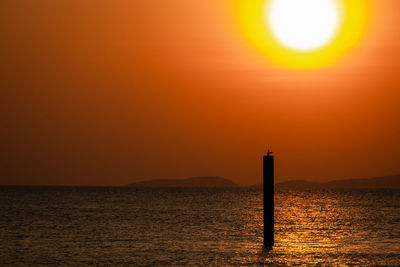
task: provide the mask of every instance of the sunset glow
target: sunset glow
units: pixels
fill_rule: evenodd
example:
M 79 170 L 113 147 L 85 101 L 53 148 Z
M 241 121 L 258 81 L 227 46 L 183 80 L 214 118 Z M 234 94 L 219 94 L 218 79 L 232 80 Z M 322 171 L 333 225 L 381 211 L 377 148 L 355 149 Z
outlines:
M 131 1 L 5 0 L 0 9 L 0 28 L 2 59 L 0 76 L 2 92 L 2 152 L 1 183 L 5 185 L 124 185 L 143 180 L 214 176 L 227 178 L 240 185 L 260 184 L 260 155 L 270 149 L 276 153 L 277 183 L 293 179 L 316 181 L 328 181 L 339 178 L 375 177 L 400 173 L 400 89 L 400 37 L 398 33 L 400 0 L 260 0 L 198 1 L 177 0 L 169 1 Z M 331 17 L 315 15 L 312 26 L 317 26 L 310 39 L 298 40 L 281 23 L 300 13 L 284 14 L 293 11 L 313 12 L 315 4 Z M 317 3 L 335 3 L 340 11 L 339 15 Z M 307 41 L 308 50 L 299 50 L 297 41 Z M 289 46 L 277 37 L 277 32 L 289 40 Z M 291 1 L 296 5 L 291 11 L 285 11 Z M 331 29 L 329 35 L 323 35 L 326 29 Z M 331 30 L 337 20 L 337 29 Z
M 341 23 L 341 9 L 338 0 L 306 0 L 302 1 L 292 0 L 276 0 L 265 6 L 265 22 L 267 27 L 271 28 L 273 35 L 285 46 L 294 50 L 307 52 L 318 49 L 328 43 L 334 38 Z
M 364 36 L 367 28 L 369 13 L 371 2 L 359 0 L 350 1 L 342 0 L 302 0 L 298 1 L 288 0 L 259 0 L 255 1 L 238 1 L 236 6 L 240 25 L 245 38 L 271 62 L 283 67 L 296 68 L 315 68 L 327 66 L 332 64 L 358 44 Z

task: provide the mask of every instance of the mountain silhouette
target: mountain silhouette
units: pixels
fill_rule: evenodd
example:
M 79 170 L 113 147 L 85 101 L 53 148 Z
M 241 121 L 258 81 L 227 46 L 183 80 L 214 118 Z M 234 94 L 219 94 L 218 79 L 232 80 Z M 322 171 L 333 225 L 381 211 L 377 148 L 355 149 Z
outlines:
M 400 189 L 400 175 L 391 175 L 393 176 L 388 176 L 372 178 L 345 179 L 343 180 L 335 180 L 327 182 L 312 182 L 304 180 L 292 180 L 284 182 L 279 183 L 275 186 L 278 188 L 299 189 L 316 189 L 321 188 L 334 189 L 338 188 L 361 189 Z
M 205 176 L 203 177 L 193 177 L 182 179 L 158 179 L 142 181 L 136 182 L 126 186 L 133 187 L 238 187 L 239 185 L 228 179 L 216 176 Z

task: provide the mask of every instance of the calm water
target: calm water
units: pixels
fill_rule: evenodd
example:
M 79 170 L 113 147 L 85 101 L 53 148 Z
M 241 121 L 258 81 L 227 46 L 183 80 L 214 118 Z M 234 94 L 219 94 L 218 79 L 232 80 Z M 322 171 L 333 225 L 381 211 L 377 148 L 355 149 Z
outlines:
M 157 189 L 57 187 L 0 187 L 0 265 L 31 264 L 72 265 L 90 264 L 109 265 L 123 264 L 140 265 L 262 265 L 266 263 L 277 265 L 317 264 L 336 265 L 400 265 L 400 191 L 381 190 L 347 191 L 277 191 L 276 196 L 276 244 L 272 251 L 267 252 L 262 250 L 262 196 L 260 190 L 240 189 Z

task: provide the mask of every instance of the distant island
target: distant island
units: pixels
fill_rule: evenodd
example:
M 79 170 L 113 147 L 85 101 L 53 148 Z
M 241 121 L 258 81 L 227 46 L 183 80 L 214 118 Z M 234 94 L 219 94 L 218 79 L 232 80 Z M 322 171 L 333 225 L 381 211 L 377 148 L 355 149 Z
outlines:
M 321 188 L 332 189 L 344 188 L 353 189 L 400 189 L 400 175 L 391 175 L 393 176 L 388 176 L 372 178 L 345 179 L 343 180 L 335 180 L 327 182 L 312 182 L 304 180 L 293 180 L 279 183 L 275 186 L 278 188 L 293 189 L 317 189 Z
M 228 179 L 217 176 L 206 176 L 202 177 L 193 177 L 182 179 L 158 179 L 143 181 L 136 182 L 126 186 L 133 187 L 195 187 L 193 188 L 206 187 L 220 188 L 227 187 L 239 187 L 239 185 Z
M 327 182 L 314 182 L 303 180 L 292 180 L 278 183 L 274 186 L 279 189 L 337 189 L 341 188 L 356 189 L 400 189 L 400 175 L 391 175 L 393 176 L 388 176 L 372 178 L 361 178 L 353 179 L 335 180 Z M 197 188 L 206 187 L 212 188 L 213 187 L 218 188 L 231 187 L 241 187 L 237 184 L 229 179 L 217 176 L 205 176 L 201 177 L 193 177 L 181 179 L 157 179 L 141 181 L 126 185 L 129 187 L 191 187 Z M 262 184 L 256 184 L 258 185 L 249 186 L 252 188 L 262 188 Z

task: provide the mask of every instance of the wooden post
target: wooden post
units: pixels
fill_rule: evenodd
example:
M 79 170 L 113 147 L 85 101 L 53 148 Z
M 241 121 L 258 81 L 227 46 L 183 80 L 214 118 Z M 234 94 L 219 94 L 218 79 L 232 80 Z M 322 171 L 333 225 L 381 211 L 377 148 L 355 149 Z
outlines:
M 268 149 L 268 154 L 263 157 L 263 187 L 264 209 L 264 247 L 272 247 L 274 244 L 274 157 Z

